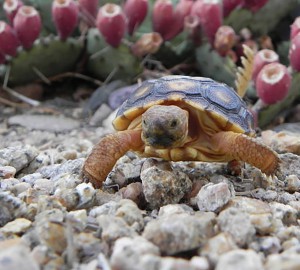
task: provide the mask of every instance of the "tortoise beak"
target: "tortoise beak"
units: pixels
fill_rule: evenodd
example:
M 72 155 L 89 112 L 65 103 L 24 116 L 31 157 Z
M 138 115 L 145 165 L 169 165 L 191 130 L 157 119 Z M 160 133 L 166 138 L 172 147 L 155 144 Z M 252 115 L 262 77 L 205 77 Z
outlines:
M 174 136 L 173 136 L 166 134 L 151 134 L 150 137 L 148 133 L 144 134 L 143 139 L 146 145 L 152 146 L 152 147 L 160 149 L 172 147 L 175 141 Z

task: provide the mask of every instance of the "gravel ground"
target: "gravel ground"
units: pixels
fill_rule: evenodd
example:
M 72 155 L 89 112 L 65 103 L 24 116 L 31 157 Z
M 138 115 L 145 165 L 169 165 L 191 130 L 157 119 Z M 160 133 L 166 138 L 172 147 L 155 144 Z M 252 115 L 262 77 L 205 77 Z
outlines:
M 93 146 L 103 134 L 111 132 L 111 121 L 113 114 L 107 106 L 101 106 L 88 123 L 80 118 L 82 109 L 72 104 L 63 110 L 44 104 L 43 109 L 25 110 L 0 107 L 0 237 L 0 269 L 105 269 L 152 270 L 157 269 L 234 270 L 296 270 L 300 269 L 300 160 L 299 123 L 294 124 L 292 131 L 287 131 L 287 126 L 276 131 L 262 134 L 279 153 L 282 160 L 282 179 L 269 179 L 255 168 L 246 165 L 240 178 L 226 174 L 226 164 L 208 163 L 169 163 L 155 159 L 141 159 L 131 152 L 121 158 L 107 180 L 104 190 L 94 189 L 91 184 L 83 182 L 80 173 L 85 158 Z M 107 115 L 108 119 L 99 125 Z

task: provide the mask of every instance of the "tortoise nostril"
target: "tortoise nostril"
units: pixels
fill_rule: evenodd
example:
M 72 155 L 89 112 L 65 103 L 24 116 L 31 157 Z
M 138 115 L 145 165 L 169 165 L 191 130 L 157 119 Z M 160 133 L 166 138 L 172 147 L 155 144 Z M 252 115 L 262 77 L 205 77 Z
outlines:
M 173 120 L 172 121 L 170 125 L 172 128 L 176 127 L 178 125 L 178 121 L 175 119 Z

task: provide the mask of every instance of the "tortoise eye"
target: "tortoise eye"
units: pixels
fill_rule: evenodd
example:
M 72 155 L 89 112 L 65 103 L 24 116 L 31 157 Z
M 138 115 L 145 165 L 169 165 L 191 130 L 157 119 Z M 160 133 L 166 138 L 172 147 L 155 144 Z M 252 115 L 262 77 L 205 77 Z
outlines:
M 177 126 L 178 122 L 178 121 L 174 119 L 175 120 L 172 120 L 171 124 L 170 122 L 170 127 L 174 128 L 175 127 Z
M 144 120 L 143 119 L 143 124 L 146 125 L 147 125 L 146 121 Z

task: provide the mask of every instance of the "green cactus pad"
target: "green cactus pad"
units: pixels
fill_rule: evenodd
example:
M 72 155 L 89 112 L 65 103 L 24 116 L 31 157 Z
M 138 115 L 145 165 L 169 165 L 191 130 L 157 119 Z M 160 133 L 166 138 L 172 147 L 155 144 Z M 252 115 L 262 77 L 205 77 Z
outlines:
M 258 35 L 262 35 L 268 33 L 275 28 L 278 23 L 298 5 L 298 0 L 269 0 L 267 4 L 258 11 L 254 13 L 249 10 L 243 9 L 236 9 L 225 19 L 224 24 L 232 26 L 237 32 L 246 27 L 250 29 L 254 33 Z
M 0 20 L 6 20 L 5 12 L 4 11 L 2 7 L 3 7 L 4 0 L 0 0 L 0 7 L 1 5 L 0 12 Z
M 59 40 L 56 38 L 39 39 L 30 50 L 23 50 L 9 63 L 10 69 L 10 74 L 8 83 L 11 85 L 17 85 L 31 82 L 40 78 L 36 71 L 37 71 L 47 77 L 49 77 L 66 72 L 74 70 L 83 50 L 83 43 L 77 39 L 70 38 L 65 41 Z
M 297 98 L 300 98 L 300 93 L 299 89 L 300 81 L 300 73 L 294 73 L 293 75 L 291 87 L 288 96 L 282 101 L 273 105 L 268 106 L 260 111 L 258 117 L 258 124 L 260 127 L 264 127 L 271 123 L 279 113 L 286 109 L 290 107 Z
M 230 59 L 225 57 L 221 57 L 218 53 L 211 49 L 211 46 L 208 44 L 204 44 L 196 49 L 196 55 L 197 67 L 200 72 L 201 76 L 208 77 L 213 79 L 227 84 L 232 87 L 236 87 L 234 83 L 236 78 L 236 67 L 234 63 Z
M 141 64 L 141 60 L 133 55 L 130 50 L 130 48 L 122 44 L 118 48 L 114 48 L 106 44 L 104 40 L 99 33 L 98 29 L 94 28 L 89 30 L 87 37 L 87 51 L 90 56 L 87 65 L 87 70 L 91 75 L 103 80 L 110 76 L 114 79 L 131 80 L 140 73 L 141 73 L 143 69 Z
M 289 53 L 290 45 L 290 41 L 281 41 L 277 46 L 277 50 L 276 50 L 280 60 L 279 62 L 287 66 L 289 65 Z
M 39 12 L 41 16 L 42 20 L 43 28 L 43 32 L 50 33 L 56 33 L 56 31 L 52 18 L 52 14 L 51 10 L 52 8 L 52 4 L 53 0 L 26 0 L 27 4 L 34 6 Z

